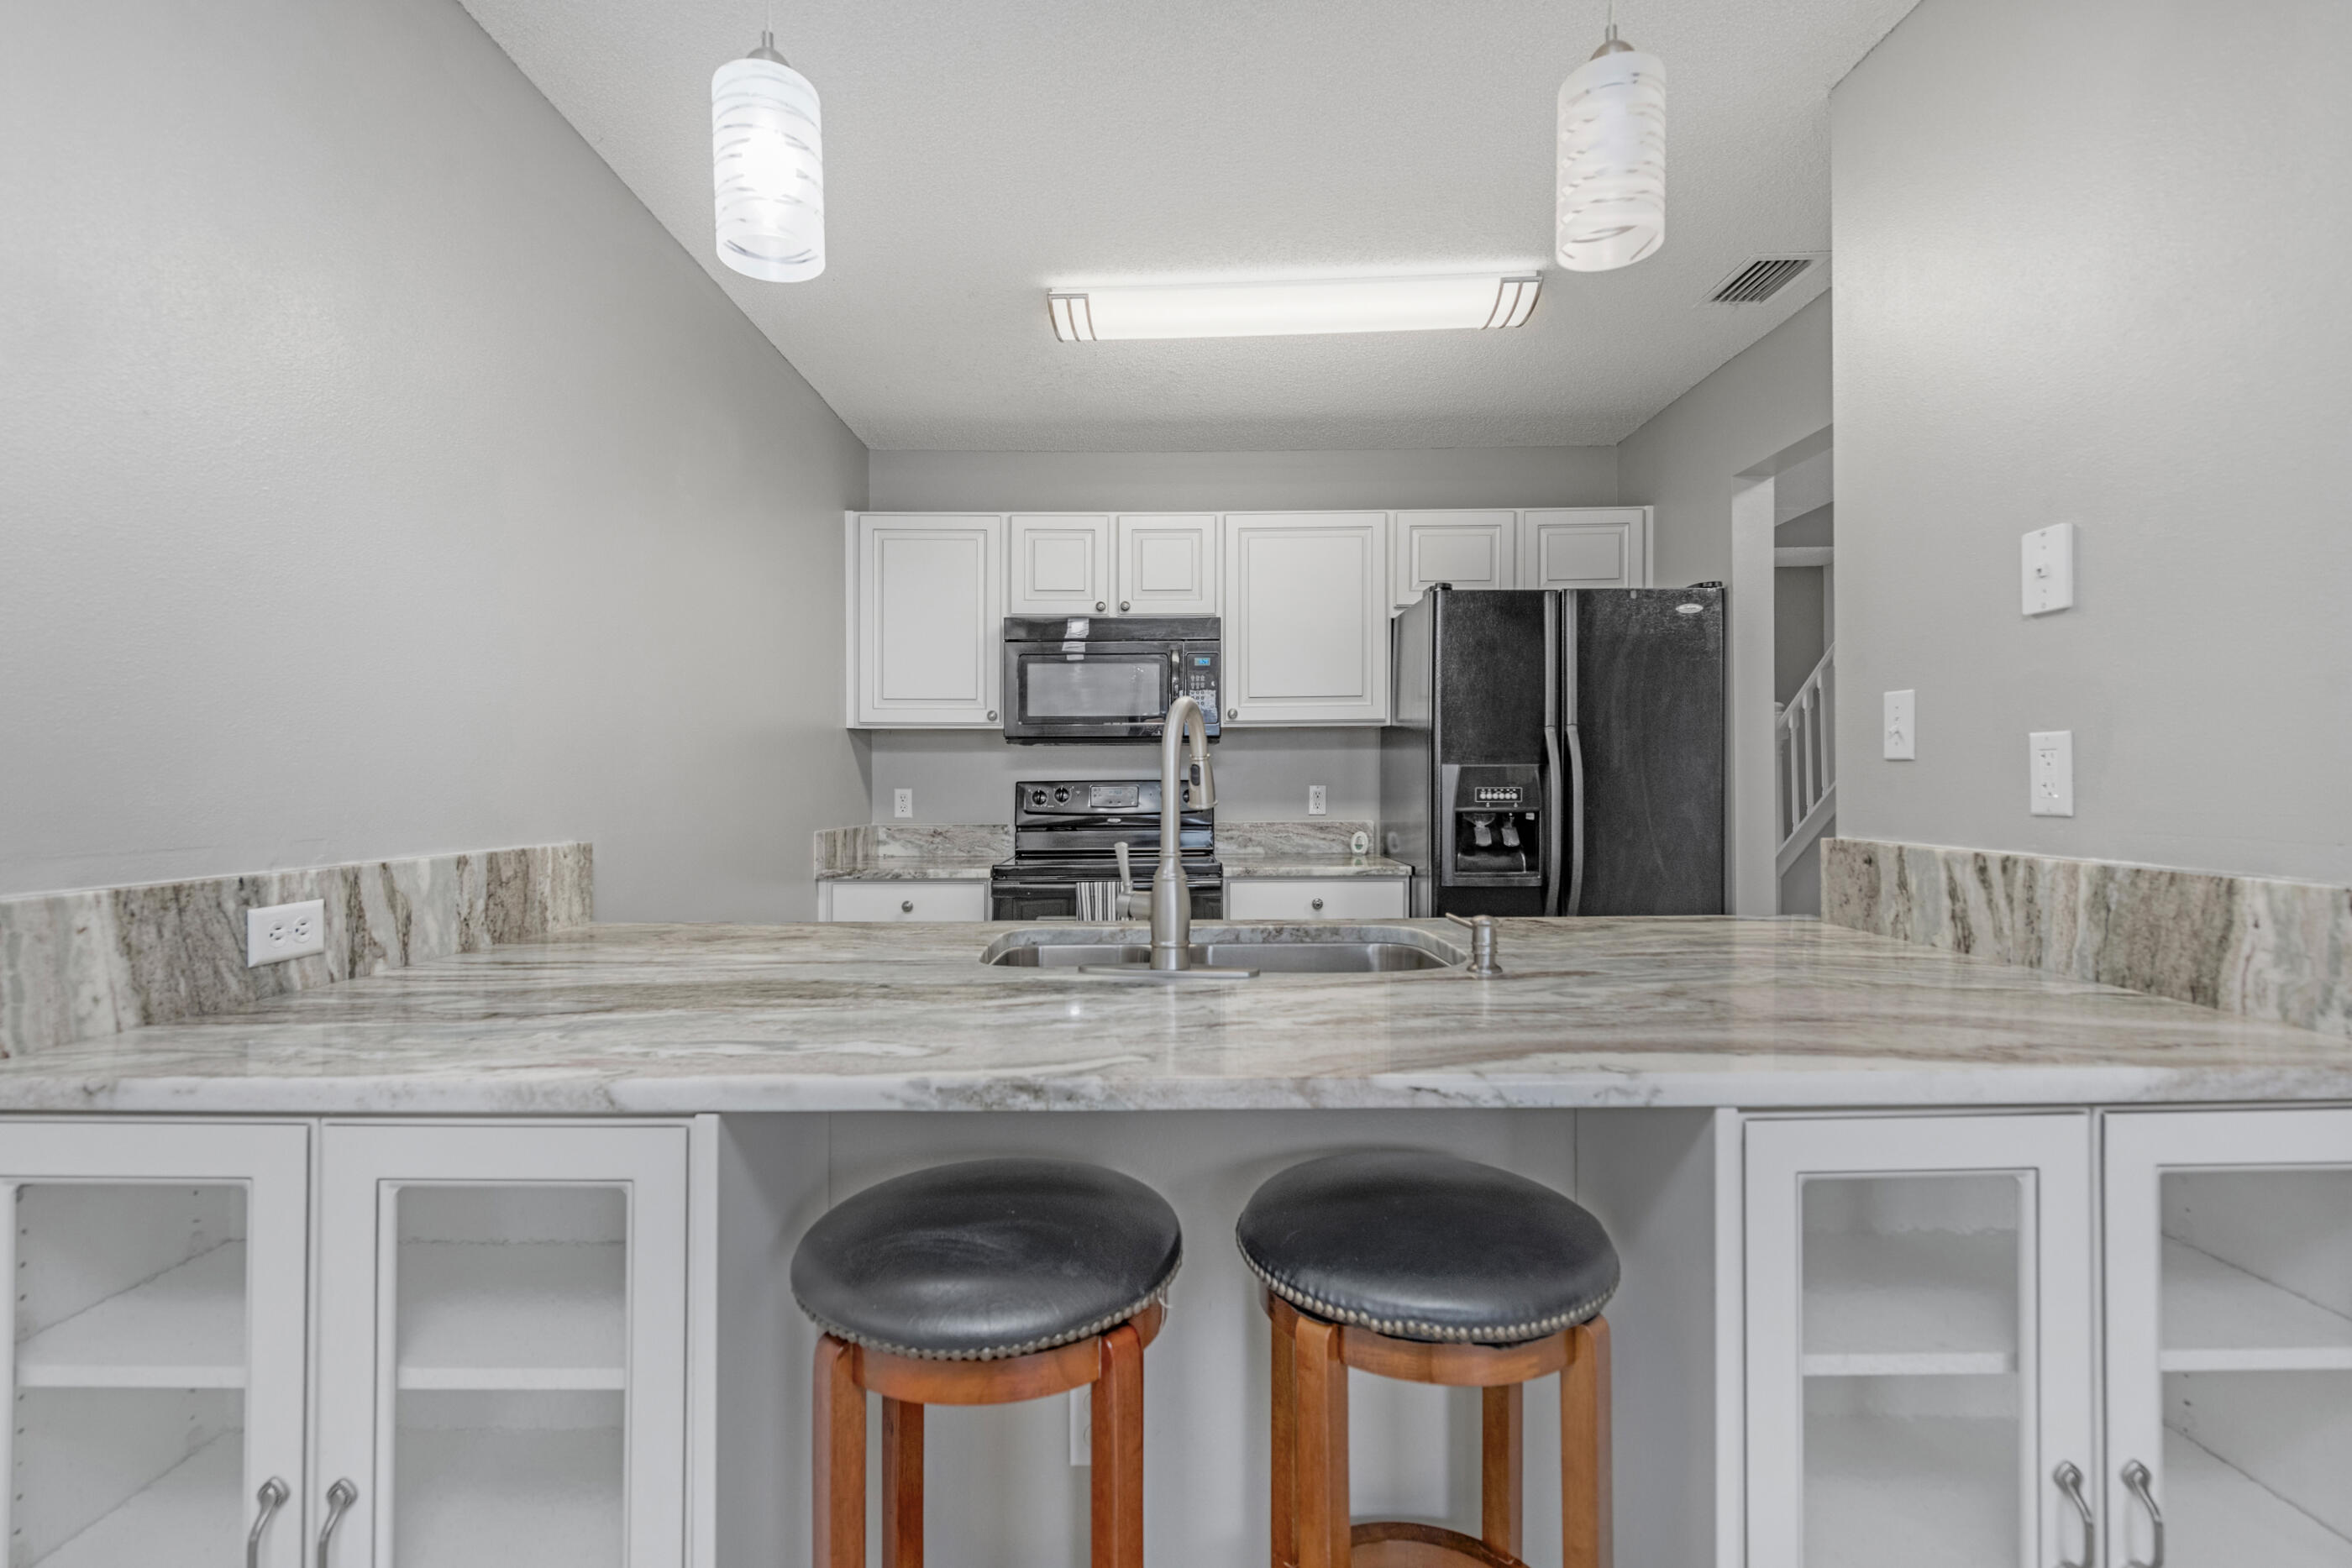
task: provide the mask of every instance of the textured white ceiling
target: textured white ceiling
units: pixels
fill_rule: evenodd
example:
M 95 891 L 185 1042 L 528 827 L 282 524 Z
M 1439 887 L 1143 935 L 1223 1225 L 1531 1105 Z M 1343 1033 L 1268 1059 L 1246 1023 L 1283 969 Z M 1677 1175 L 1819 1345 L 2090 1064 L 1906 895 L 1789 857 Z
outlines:
M 1074 0 L 782 0 L 777 46 L 818 88 L 824 103 L 829 264 L 820 279 L 780 286 L 737 277 L 712 256 L 708 83 L 715 66 L 757 43 L 762 0 L 463 0 L 483 26 L 870 446 L 1095 451 L 1604 444 L 1619 439 L 1821 290 L 1818 269 L 1767 306 L 1731 309 L 1701 303 L 1732 267 L 1757 254 L 1827 250 L 1827 92 L 1916 0 L 1622 0 L 1624 36 L 1667 62 L 1670 214 L 1663 253 L 1622 272 L 1580 276 L 1549 267 L 1552 115 L 1559 83 L 1600 39 L 1601 1 L 1196 0 L 1158 5 Z M 1067 345 L 1054 340 L 1042 298 L 1049 283 L 1451 271 L 1492 265 L 1547 267 L 1545 297 L 1530 326 L 1513 331 Z

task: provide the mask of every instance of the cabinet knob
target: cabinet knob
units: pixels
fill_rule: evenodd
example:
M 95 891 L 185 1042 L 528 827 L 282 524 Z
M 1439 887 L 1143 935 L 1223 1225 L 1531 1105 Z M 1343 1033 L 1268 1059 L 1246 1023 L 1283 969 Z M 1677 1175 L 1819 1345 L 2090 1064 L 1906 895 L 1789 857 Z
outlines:
M 1131 609 L 1130 601 L 1121 601 L 1119 606 L 1120 612 L 1126 612 Z
M 1228 720 L 1236 720 L 1238 716 L 1238 708 L 1229 707 L 1226 711 L 1226 716 Z
M 1319 912 L 1325 907 L 1325 900 L 1319 896 L 1313 899 L 1310 906 L 1312 910 Z
M 1094 607 L 1097 613 L 1106 610 L 1106 602 L 1097 601 Z M 1126 608 L 1123 603 L 1122 608 Z
M 986 712 L 986 719 L 991 722 L 996 722 L 999 716 L 998 710 L 991 709 Z
M 902 901 L 900 907 L 902 913 L 912 913 L 915 906 L 912 899 Z

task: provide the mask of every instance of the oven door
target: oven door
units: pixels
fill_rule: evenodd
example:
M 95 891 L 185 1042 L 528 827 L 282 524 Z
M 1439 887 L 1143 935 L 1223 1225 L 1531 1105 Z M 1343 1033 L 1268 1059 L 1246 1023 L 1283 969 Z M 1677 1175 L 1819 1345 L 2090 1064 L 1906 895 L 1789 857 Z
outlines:
M 1003 658 L 1004 734 L 1009 741 L 1087 739 L 1158 738 L 1182 670 L 1181 647 L 1164 643 L 1072 643 L 1006 642 Z

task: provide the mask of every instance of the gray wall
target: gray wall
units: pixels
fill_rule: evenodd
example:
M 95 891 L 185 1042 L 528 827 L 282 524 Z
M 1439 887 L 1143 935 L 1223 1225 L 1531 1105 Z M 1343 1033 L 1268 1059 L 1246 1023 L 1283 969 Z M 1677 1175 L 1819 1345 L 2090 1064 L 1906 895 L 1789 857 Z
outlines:
M 869 503 L 875 509 L 1213 510 L 1612 505 L 1616 501 L 1614 450 L 1603 447 L 1189 453 L 1052 453 L 876 450 L 869 459 Z M 1002 822 L 1008 819 L 1012 783 L 1024 778 L 1128 776 L 1156 771 L 1157 751 L 1148 747 L 1010 747 L 996 737 L 961 732 L 884 731 L 871 737 L 872 819 L 890 821 L 894 789 L 915 788 L 915 821 L 937 822 Z M 1378 817 L 1379 731 L 1368 728 L 1235 731 L 1219 742 L 1219 815 L 1227 821 L 1304 819 L 1308 784 L 1327 784 L 1330 817 L 1372 821 Z
M 1655 579 L 1664 586 L 1730 578 L 1730 514 L 1734 477 L 1831 423 L 1831 304 L 1834 287 L 1718 369 L 1640 427 L 1616 448 L 1619 502 L 1655 507 Z M 1838 260 L 1842 287 L 1844 261 Z
M 121 3 L 16 6 L 0 60 L 0 894 L 573 839 L 593 840 L 604 917 L 772 917 L 809 914 L 808 831 L 864 814 L 867 789 L 841 717 L 841 509 L 863 503 L 866 451 L 453 0 L 229 1 L 200 7 Z
M 1468 507 L 1612 505 L 1619 501 L 1615 449 L 1595 446 L 1407 450 L 1151 453 L 874 451 L 869 459 L 869 504 L 874 509 L 1196 510 Z
M 1838 88 L 1833 98 L 1836 402 L 1842 830 L 1856 836 L 2340 881 L 2352 880 L 2352 528 L 2346 528 L 2343 457 L 2352 416 L 2352 313 L 2343 308 L 2343 257 L 2352 242 L 2352 141 L 2345 123 L 2352 5 L 2254 0 L 2228 13 L 2233 47 L 2217 47 L 2212 12 L 2133 0 L 1925 0 Z M 2019 612 L 2019 534 L 2069 519 L 2081 525 L 2077 608 L 2029 622 Z M 2042 728 L 2074 732 L 2076 817 L 2028 815 L 2027 733 Z M 1880 693 L 1917 689 L 1917 761 L 1879 760 Z

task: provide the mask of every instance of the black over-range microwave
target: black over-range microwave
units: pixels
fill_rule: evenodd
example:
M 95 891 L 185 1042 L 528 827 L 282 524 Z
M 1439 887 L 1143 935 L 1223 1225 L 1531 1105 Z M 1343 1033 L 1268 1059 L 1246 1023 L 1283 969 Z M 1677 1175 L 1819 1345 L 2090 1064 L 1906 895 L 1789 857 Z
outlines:
M 1007 618 L 1004 622 L 1003 679 L 1003 728 L 1007 741 L 1033 742 L 1159 738 L 1171 701 L 1181 693 L 1200 703 L 1211 737 L 1218 736 L 1221 662 L 1218 617 L 1098 617 Z

